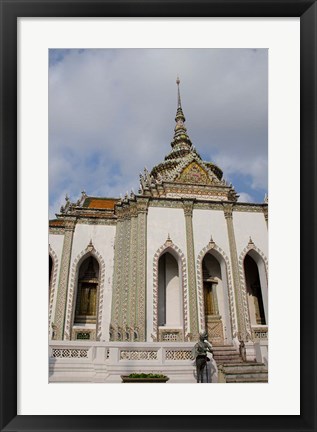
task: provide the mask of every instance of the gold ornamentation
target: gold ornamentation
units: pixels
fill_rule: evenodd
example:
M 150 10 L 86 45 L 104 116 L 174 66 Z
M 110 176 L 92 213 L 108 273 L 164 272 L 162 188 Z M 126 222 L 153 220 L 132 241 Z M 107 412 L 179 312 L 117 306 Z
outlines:
M 184 168 L 179 177 L 177 181 L 178 181 L 186 183 L 199 184 L 208 184 L 212 183 L 206 171 L 195 161 L 193 161 L 185 168 Z

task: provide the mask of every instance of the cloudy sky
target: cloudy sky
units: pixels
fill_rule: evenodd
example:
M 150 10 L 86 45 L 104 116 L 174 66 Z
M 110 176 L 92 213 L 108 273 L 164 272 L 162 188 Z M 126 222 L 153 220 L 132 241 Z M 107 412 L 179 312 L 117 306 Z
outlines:
M 233 183 L 241 201 L 262 202 L 267 189 L 268 169 L 268 54 L 266 49 L 122 49 L 72 50 L 58 49 L 49 51 L 49 211 L 51 219 L 64 203 L 66 192 L 73 202 L 78 199 L 84 189 L 88 195 L 97 196 L 118 197 L 133 189 L 137 192 L 139 185 L 139 174 L 146 166 L 149 170 L 162 160 L 169 151 L 174 132 L 177 95 L 176 76 L 180 76 L 182 105 L 186 120 L 187 131 L 192 142 L 205 160 L 214 162 L 223 170 L 225 179 Z

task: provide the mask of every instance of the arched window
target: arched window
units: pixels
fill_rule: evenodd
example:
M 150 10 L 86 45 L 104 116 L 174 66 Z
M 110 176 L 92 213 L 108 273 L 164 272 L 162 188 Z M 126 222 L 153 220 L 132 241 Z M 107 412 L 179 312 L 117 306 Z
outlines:
M 49 294 L 50 296 L 51 288 L 51 284 L 53 269 L 53 261 L 51 255 L 49 255 Z
M 262 293 L 262 289 L 258 265 L 254 259 L 250 256 L 249 252 L 244 259 L 244 269 L 245 275 L 246 289 L 248 296 L 249 313 L 250 315 L 251 325 L 266 325 L 266 320 L 263 299 Z
M 179 327 L 183 325 L 182 310 L 182 300 L 181 279 L 179 273 L 179 268 L 178 263 L 174 256 L 169 252 L 167 251 L 159 258 L 158 267 L 158 326 L 175 327 Z
M 86 260 L 84 260 L 79 269 L 78 278 L 77 295 L 75 315 L 74 324 L 89 323 L 95 324 L 97 320 L 97 312 L 99 284 L 99 265 L 97 261 L 93 256 L 89 256 Z

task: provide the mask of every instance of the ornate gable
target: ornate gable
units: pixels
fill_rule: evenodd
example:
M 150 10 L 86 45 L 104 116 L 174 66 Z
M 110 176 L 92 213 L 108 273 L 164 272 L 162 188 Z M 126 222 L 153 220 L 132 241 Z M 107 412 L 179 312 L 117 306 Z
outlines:
M 192 161 L 187 167 L 185 167 L 176 180 L 177 181 L 181 183 L 200 184 L 211 184 L 211 180 L 208 174 L 196 161 Z

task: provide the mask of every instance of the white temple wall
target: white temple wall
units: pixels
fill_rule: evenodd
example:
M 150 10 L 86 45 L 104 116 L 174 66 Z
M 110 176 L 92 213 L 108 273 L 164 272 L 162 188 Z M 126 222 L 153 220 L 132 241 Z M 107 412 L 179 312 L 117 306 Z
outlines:
M 251 212 L 237 212 L 233 211 L 233 220 L 237 251 L 238 257 L 239 257 L 243 250 L 247 245 L 251 236 L 252 240 L 257 248 L 259 248 L 264 254 L 267 259 L 268 257 L 268 230 L 266 222 L 263 213 Z
M 155 207 L 148 207 L 147 226 L 147 340 L 152 341 L 151 335 L 153 332 L 153 262 L 154 256 L 157 251 L 166 241 L 169 235 L 174 245 L 176 245 L 186 257 L 187 254 L 186 239 L 185 218 L 183 209 Z M 179 271 L 181 271 L 181 267 L 179 266 Z
M 227 227 L 226 222 L 223 211 L 213 210 L 206 210 L 194 209 L 193 214 L 193 231 L 194 235 L 195 255 L 196 259 L 203 248 L 205 248 L 209 242 L 211 236 L 216 244 L 222 249 L 224 250 L 227 256 L 230 256 L 229 244 L 228 240 Z
M 72 251 L 70 269 L 77 257 L 85 250 L 91 241 L 95 249 L 101 256 L 105 264 L 105 277 L 103 291 L 102 329 L 100 341 L 109 341 L 109 330 L 111 315 L 112 285 L 114 258 L 114 242 L 116 226 L 106 225 L 99 225 L 77 224 L 75 228 L 72 247 Z M 69 285 L 70 287 L 71 280 L 69 280 Z

